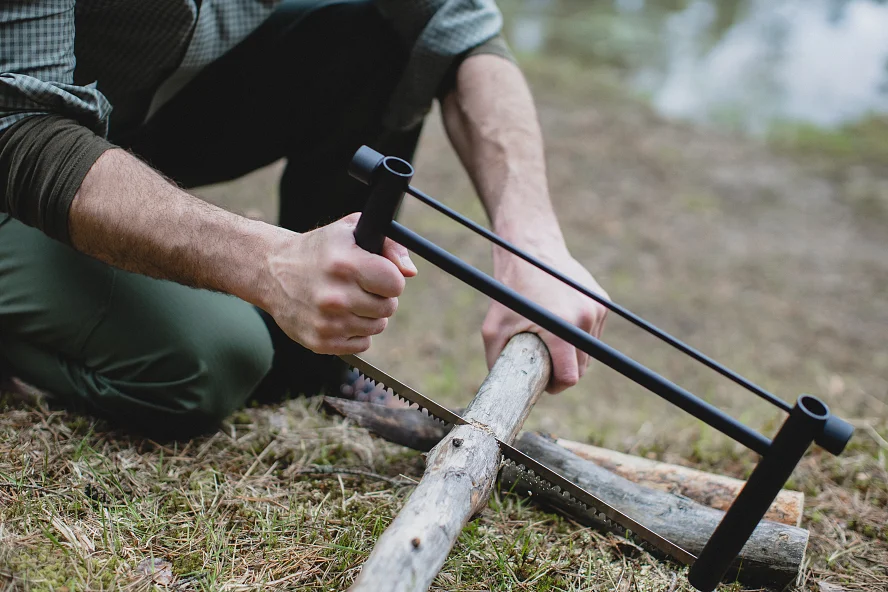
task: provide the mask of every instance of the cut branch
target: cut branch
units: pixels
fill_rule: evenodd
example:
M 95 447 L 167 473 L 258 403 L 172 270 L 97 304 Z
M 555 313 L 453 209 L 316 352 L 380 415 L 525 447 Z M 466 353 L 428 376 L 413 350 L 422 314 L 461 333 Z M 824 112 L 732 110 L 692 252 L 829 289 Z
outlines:
M 590 445 L 558 438 L 555 442 L 560 446 L 589 461 L 637 484 L 687 497 L 708 507 L 726 511 L 745 483 L 740 479 L 714 474 L 683 466 L 648 459 Z M 765 516 L 765 519 L 793 526 L 800 526 L 804 504 L 804 493 L 784 489 L 778 495 Z
M 427 590 L 436 576 L 465 524 L 486 506 L 500 466 L 501 459 L 496 437 L 510 443 L 520 429 L 527 415 L 548 382 L 550 371 L 549 353 L 537 335 L 524 333 L 512 338 L 463 415 L 472 425 L 455 426 L 429 453 L 423 478 L 399 514 L 378 541 L 351 590 L 360 592 L 379 591 L 394 592 Z
M 534 433 L 523 433 L 516 445 L 521 450 L 688 551 L 698 555 L 725 512 L 704 506 L 684 497 L 638 485 L 578 456 L 548 439 Z M 794 526 L 763 520 L 758 526 L 734 563 L 734 572 L 731 576 L 748 585 L 772 585 L 783 587 L 796 579 L 803 563 L 809 532 Z M 521 474 L 507 464 L 500 473 L 500 485 L 502 489 L 528 496 L 547 507 L 575 518 L 579 523 L 600 528 L 606 528 L 590 511 L 568 502 L 558 494 L 522 479 Z

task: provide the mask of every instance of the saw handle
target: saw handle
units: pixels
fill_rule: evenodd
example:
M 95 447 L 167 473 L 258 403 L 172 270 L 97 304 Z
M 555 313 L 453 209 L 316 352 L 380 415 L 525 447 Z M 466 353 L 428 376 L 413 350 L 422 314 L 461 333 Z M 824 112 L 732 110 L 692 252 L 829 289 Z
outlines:
M 354 234 L 357 245 L 374 254 L 380 254 L 388 231 L 412 179 L 414 170 L 410 163 L 397 157 L 385 156 L 367 146 L 362 146 L 354 155 L 349 166 L 349 175 L 369 186 L 369 194 Z

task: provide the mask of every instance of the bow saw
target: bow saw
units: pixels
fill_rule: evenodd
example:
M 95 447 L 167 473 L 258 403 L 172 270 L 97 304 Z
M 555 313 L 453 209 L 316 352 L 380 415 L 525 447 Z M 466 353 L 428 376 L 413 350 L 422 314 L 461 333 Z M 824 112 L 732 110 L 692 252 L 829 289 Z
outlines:
M 510 445 L 498 440 L 504 459 L 582 505 L 598 511 L 600 517 L 627 530 L 680 563 L 690 566 L 687 580 L 701 592 L 710 592 L 716 588 L 812 442 L 836 456 L 843 451 L 855 428 L 830 412 L 826 404 L 812 395 L 800 395 L 793 406 L 614 302 L 606 299 L 409 184 L 415 171 L 410 163 L 363 146 L 353 155 L 348 174 L 369 187 L 366 204 L 355 230 L 356 244 L 368 251 L 380 254 L 386 236 L 449 274 L 495 300 L 762 456 L 698 558 Z M 717 408 L 528 299 L 394 220 L 405 195 L 410 195 L 444 215 L 550 275 L 602 305 L 606 308 L 787 413 L 788 417 L 771 440 Z M 361 373 L 442 422 L 459 426 L 468 423 L 465 419 L 356 356 L 346 355 L 340 357 Z

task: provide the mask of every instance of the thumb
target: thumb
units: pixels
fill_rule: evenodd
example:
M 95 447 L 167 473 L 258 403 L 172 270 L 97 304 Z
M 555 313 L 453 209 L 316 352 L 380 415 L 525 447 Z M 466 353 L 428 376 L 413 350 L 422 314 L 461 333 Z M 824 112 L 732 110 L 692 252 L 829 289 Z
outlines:
M 410 258 L 409 253 L 406 248 L 390 239 L 386 238 L 383 246 L 381 255 L 395 264 L 404 277 L 408 278 L 416 275 L 418 271 L 414 264 Z

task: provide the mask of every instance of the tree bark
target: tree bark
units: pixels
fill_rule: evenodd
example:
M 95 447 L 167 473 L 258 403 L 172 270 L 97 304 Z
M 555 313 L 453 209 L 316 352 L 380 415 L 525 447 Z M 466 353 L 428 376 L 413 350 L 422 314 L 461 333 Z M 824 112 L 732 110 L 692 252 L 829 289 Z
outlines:
M 559 438 L 555 442 L 560 446 L 589 461 L 637 484 L 687 497 L 708 507 L 726 511 L 743 486 L 745 481 L 692 468 L 653 460 Z M 804 493 L 784 489 L 778 495 L 766 514 L 765 519 L 796 527 L 800 526 L 804 505 Z
M 419 451 L 428 452 L 443 439 L 452 428 L 449 424 L 445 425 L 423 413 L 417 413 L 416 408 L 393 408 L 382 405 L 334 397 L 325 396 L 321 406 L 327 411 L 349 419 L 385 440 Z M 461 415 L 463 411 L 453 409 Z
M 638 485 L 578 456 L 554 442 L 535 433 L 523 433 L 516 445 L 521 450 L 693 554 L 698 555 L 725 512 L 704 506 L 684 497 Z M 781 587 L 796 580 L 802 564 L 809 534 L 806 529 L 764 520 L 760 523 L 734 563 L 734 571 L 729 576 L 751 586 L 768 585 Z M 500 487 L 504 490 L 525 494 L 545 506 L 571 516 L 584 525 L 606 528 L 591 512 L 568 502 L 558 493 L 539 488 L 531 481 L 525 481 L 515 468 L 505 464 L 500 475 Z
M 399 592 L 427 590 L 436 576 L 465 524 L 487 504 L 499 470 L 501 458 L 496 438 L 510 443 L 515 438 L 530 410 L 549 381 L 550 359 L 546 347 L 536 335 L 525 333 L 512 338 L 463 415 L 471 425 L 456 426 L 429 452 L 425 474 L 402 510 L 378 541 L 351 590 L 358 592 L 378 591 Z

